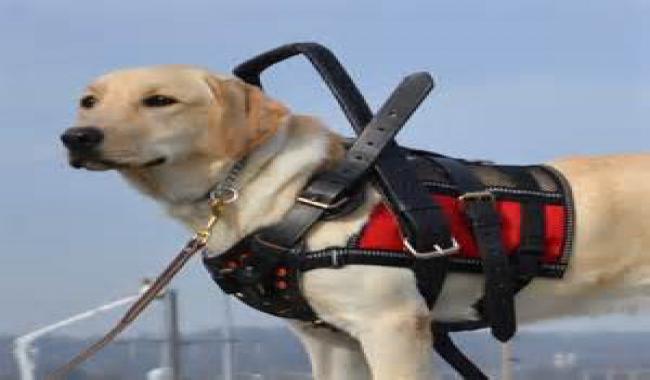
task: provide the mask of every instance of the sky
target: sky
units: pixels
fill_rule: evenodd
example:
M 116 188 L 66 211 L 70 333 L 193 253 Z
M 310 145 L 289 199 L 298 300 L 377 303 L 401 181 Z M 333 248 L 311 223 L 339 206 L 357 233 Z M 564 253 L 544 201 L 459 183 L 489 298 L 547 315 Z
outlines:
M 398 138 L 401 144 L 467 158 L 491 159 L 504 163 L 538 163 L 569 155 L 649 151 L 650 107 L 650 0 L 509 0 L 493 1 L 461 0 L 383 1 L 219 1 L 215 0 L 151 1 L 0 0 L 0 171 L 3 177 L 0 193 L 0 334 L 19 334 L 136 291 L 142 277 L 156 275 L 189 237 L 186 230 L 163 214 L 162 209 L 127 186 L 116 174 L 75 171 L 68 167 L 58 135 L 72 125 L 79 92 L 93 77 L 117 68 L 167 63 L 188 63 L 226 72 L 239 62 L 259 52 L 291 41 L 316 41 L 329 46 L 345 64 L 374 109 L 381 104 L 403 76 L 416 71 L 430 71 L 438 85 Z M 270 71 L 265 78 L 266 90 L 298 112 L 318 115 L 335 130 L 348 135 L 352 132 L 330 95 L 304 60 L 293 60 Z M 179 292 L 184 332 L 220 326 L 223 296 L 197 259 L 177 277 L 173 285 Z M 544 329 L 650 329 L 650 320 L 614 316 L 586 322 L 581 319 L 540 326 Z M 62 331 L 74 335 L 98 334 L 120 315 L 113 313 Z M 237 306 L 234 313 L 238 324 L 277 324 L 277 320 Z M 156 306 L 128 333 L 143 334 L 159 330 L 159 311 Z

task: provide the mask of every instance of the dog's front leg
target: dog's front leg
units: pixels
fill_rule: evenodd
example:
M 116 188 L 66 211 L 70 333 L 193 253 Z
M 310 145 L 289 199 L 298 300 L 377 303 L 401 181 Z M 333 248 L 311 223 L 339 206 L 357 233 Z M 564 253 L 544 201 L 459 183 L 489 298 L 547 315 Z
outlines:
M 300 338 L 309 356 L 314 380 L 371 380 L 370 373 L 359 344 L 356 340 L 341 332 L 336 332 L 323 327 L 319 328 L 299 322 L 295 322 L 291 325 Z
M 339 269 L 322 269 L 306 272 L 304 276 L 303 290 L 312 307 L 323 320 L 345 331 L 359 341 L 374 380 L 431 380 L 434 376 L 432 365 L 432 342 L 430 328 L 430 312 L 418 291 L 413 273 L 410 269 L 373 266 L 352 265 Z
M 371 369 L 374 380 L 431 380 L 435 376 L 432 364 L 432 340 L 430 330 L 430 316 L 427 310 L 410 310 L 392 310 L 368 320 L 365 327 L 358 334 L 367 360 Z

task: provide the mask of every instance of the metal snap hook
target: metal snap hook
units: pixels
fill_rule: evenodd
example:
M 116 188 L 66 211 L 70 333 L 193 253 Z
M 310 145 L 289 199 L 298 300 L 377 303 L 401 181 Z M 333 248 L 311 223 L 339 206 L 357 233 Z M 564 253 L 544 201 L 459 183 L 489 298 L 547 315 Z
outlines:
M 231 187 L 226 187 L 221 189 L 210 192 L 209 196 L 211 201 L 217 201 L 223 204 L 229 204 L 235 202 L 239 196 L 239 192 L 235 189 Z

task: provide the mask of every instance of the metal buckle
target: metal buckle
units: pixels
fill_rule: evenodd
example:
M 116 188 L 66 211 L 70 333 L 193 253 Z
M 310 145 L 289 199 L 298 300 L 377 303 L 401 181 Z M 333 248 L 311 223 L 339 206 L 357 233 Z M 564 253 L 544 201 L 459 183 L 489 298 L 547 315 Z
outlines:
M 332 251 L 331 260 L 332 267 L 337 268 L 339 268 L 343 265 L 340 263 L 339 256 L 339 251 L 337 250 Z
M 308 198 L 302 197 L 298 197 L 297 200 L 298 202 L 316 207 L 320 208 L 324 210 L 328 210 L 335 209 L 341 206 L 348 201 L 349 197 L 344 197 L 332 204 L 328 204 L 323 202 L 316 201 Z
M 458 243 L 453 236 L 451 239 L 451 246 L 447 248 L 442 248 L 439 244 L 435 244 L 432 251 L 424 252 L 420 252 L 416 251 L 406 238 L 403 239 L 403 243 L 408 252 L 412 254 L 415 258 L 422 259 L 436 258 L 449 256 L 457 253 L 460 251 L 460 247 Z
M 464 203 L 472 201 L 481 201 L 493 203 L 497 200 L 492 192 L 485 190 L 487 191 L 468 192 L 458 197 L 459 200 Z

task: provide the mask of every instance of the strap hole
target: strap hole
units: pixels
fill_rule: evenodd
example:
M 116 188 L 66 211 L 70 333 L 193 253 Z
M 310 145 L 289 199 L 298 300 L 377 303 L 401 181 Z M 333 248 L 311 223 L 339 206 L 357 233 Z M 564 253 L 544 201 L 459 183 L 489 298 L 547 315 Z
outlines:
M 389 117 L 394 118 L 396 118 L 398 115 L 397 111 L 393 110 L 389 112 Z

